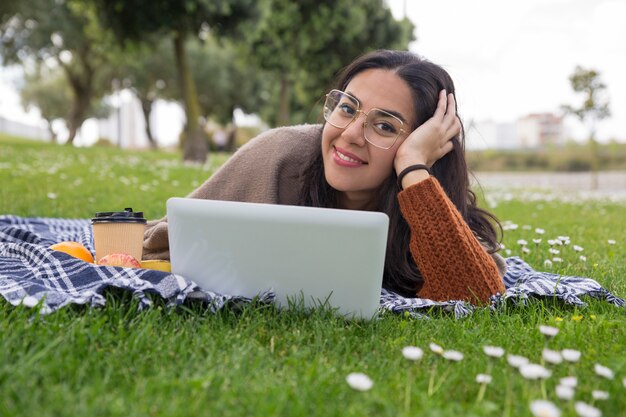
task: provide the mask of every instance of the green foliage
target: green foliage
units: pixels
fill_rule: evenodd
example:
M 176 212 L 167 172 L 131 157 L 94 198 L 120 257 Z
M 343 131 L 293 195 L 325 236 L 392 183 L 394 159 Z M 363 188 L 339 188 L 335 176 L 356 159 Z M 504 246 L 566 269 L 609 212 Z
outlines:
M 569 78 L 572 88 L 575 92 L 583 94 L 583 103 L 578 107 L 573 107 L 569 105 L 562 106 L 565 113 L 574 115 L 582 122 L 589 122 L 592 124 L 591 131 L 591 138 L 593 138 L 595 131 L 594 123 L 605 118 L 610 116 L 609 101 L 604 95 L 607 86 L 601 81 L 599 72 L 592 69 L 587 69 L 577 66 L 574 72 Z
M 214 119 L 224 125 L 232 121 L 234 108 L 239 108 L 248 113 L 255 112 L 262 108 L 265 103 L 263 91 L 267 83 L 265 75 L 256 68 L 252 67 L 245 57 L 241 47 L 231 41 L 225 40 L 219 41 L 212 36 L 208 36 L 202 44 L 191 42 L 187 45 L 189 53 L 190 69 L 198 89 L 198 97 L 201 109 L 204 115 Z
M 50 69 L 45 67 L 38 66 L 36 70 L 26 74 L 24 84 L 20 91 L 21 98 L 23 106 L 27 109 L 34 106 L 40 110 L 42 116 L 48 123 L 50 131 L 53 137 L 53 141 L 56 141 L 56 132 L 53 131 L 52 122 L 58 119 L 68 120 L 73 101 L 72 90 L 63 71 L 58 67 Z M 96 100 L 94 96 L 85 114 L 85 117 L 96 117 L 103 118 L 107 117 L 110 112 L 110 107 L 101 100 Z
M 50 71 L 44 74 L 39 71 L 25 77 L 25 82 L 20 92 L 22 103 L 25 108 L 37 107 L 40 111 L 43 118 L 50 123 L 56 119 L 65 119 L 72 100 L 71 90 L 63 73 L 56 71 Z
M 155 37 L 164 36 L 172 39 L 180 89 L 186 114 L 185 137 L 183 144 L 183 156 L 185 160 L 205 163 L 208 146 L 203 136 L 200 124 L 201 115 L 196 86 L 190 71 L 185 42 L 190 34 L 211 31 L 220 36 L 238 35 L 243 23 L 255 16 L 257 8 L 254 0 L 226 0 L 217 2 L 209 0 L 188 0 L 184 1 L 170 0 L 155 1 L 149 0 L 118 0 L 114 1 L 102 0 L 91 0 L 103 25 L 109 27 L 119 41 L 125 44 L 153 42 Z
M 382 0 L 328 0 L 320 1 L 308 0 L 295 2 L 288 0 L 273 0 L 268 2 L 258 29 L 251 34 L 251 57 L 257 62 L 259 67 L 270 71 L 275 77 L 275 90 L 271 93 L 274 103 L 261 112 L 264 119 L 273 124 L 284 124 L 312 120 L 304 111 L 305 118 L 290 118 L 289 114 L 280 114 L 290 108 L 302 117 L 302 110 L 311 108 L 312 104 L 328 89 L 337 72 L 363 53 L 379 48 L 406 49 L 413 38 L 413 25 L 408 20 L 396 21 Z
M 220 35 L 235 35 L 240 28 L 241 23 L 254 17 L 257 12 L 256 1 L 252 0 L 223 0 L 219 1 L 207 0 L 157 0 L 91 0 L 97 7 L 99 17 L 114 33 L 118 39 L 124 42 L 133 41 L 145 41 L 147 36 L 155 34 L 170 36 L 172 32 L 178 32 L 186 34 L 196 34 L 205 28 L 213 31 Z
M 541 171 L 574 172 L 590 171 L 592 167 L 594 154 L 597 155 L 599 167 L 603 170 L 626 170 L 626 145 L 616 142 L 599 145 L 598 150 L 593 150 L 589 144 L 581 144 L 571 143 L 563 147 L 556 147 L 534 150 L 522 150 L 510 151 L 500 150 L 468 151 L 467 156 L 468 164 L 472 171 Z
M 27 307 L 13 307 L 0 298 L 0 415 L 129 416 L 139 415 L 200 416 L 280 415 L 299 416 L 531 416 L 528 403 L 542 397 L 540 381 L 526 381 L 502 359 L 487 358 L 482 351 L 483 345 L 496 345 L 539 364 L 543 347 L 581 350 L 581 362 L 551 366 L 554 375 L 545 382 L 547 397 L 563 409 L 563 417 L 576 416 L 570 405 L 555 398 L 554 389 L 562 376 L 577 375 L 576 400 L 591 402 L 591 390 L 601 389 L 610 393 L 610 400 L 594 402 L 607 416 L 619 416 L 626 407 L 621 379 L 626 376 L 624 310 L 586 297 L 587 307 L 581 308 L 554 301 L 531 299 L 525 308 L 508 303 L 499 310 L 479 309 L 466 319 L 456 320 L 450 312 L 430 311 L 431 320 L 414 320 L 390 313 L 370 322 L 346 322 L 330 315 L 328 311 L 278 311 L 270 306 L 254 305 L 212 313 L 206 305 L 191 301 L 169 309 L 163 300 L 153 297 L 154 307 L 140 312 L 132 293 L 107 290 L 105 307 L 69 306 L 43 318 Z M 62 149 L 53 145 L 0 137 L 0 213 L 33 216 L 88 218 L 96 211 L 113 210 L 131 206 L 153 218 L 163 216 L 167 197 L 185 195 L 208 177 L 225 159 L 213 154 L 205 167 L 182 164 L 179 153 L 153 152 L 123 152 L 117 149 L 90 148 Z M 623 205 L 599 201 L 572 203 L 516 199 L 500 201 L 494 213 L 521 226 L 505 235 L 505 246 L 540 270 L 548 254 L 547 240 L 563 234 L 570 237 L 571 246 L 562 247 L 563 263 L 553 265 L 551 272 L 591 276 L 617 295 L 626 296 L 626 247 L 618 231 L 626 229 Z M 344 379 L 351 372 L 364 372 L 374 380 L 373 390 L 364 393 L 351 390 Z M 462 363 L 450 363 L 428 351 L 430 341 L 466 354 Z M 421 362 L 408 362 L 400 353 L 406 345 L 416 345 L 427 351 Z M 531 243 L 537 227 L 545 229 L 542 242 L 525 255 L 516 241 L 522 238 Z M 476 401 L 481 386 L 474 382 L 475 374 L 489 372 L 494 377 L 481 402 Z M 596 376 L 592 368 L 597 362 L 616 371 L 616 379 L 608 380 Z M 537 330 L 543 323 L 561 328 L 556 338 L 547 341 Z M 587 262 L 580 261 L 572 245 L 582 245 Z M 439 388 L 428 395 L 431 377 Z M 411 402 L 405 409 L 407 386 Z M 617 245 L 607 245 L 607 239 L 617 239 Z
M 150 42 L 129 46 L 114 57 L 112 75 L 117 79 L 122 81 L 120 87 L 131 88 L 140 100 L 153 102 L 158 98 L 168 97 L 164 90 L 175 88 L 177 93 L 176 98 L 181 99 L 180 90 L 173 86 L 177 83 L 176 67 L 173 58 L 173 50 L 171 40 L 167 39 L 155 39 Z
M 5 63 L 17 63 L 28 68 L 35 62 L 53 69 L 61 68 L 72 91 L 72 101 L 64 118 L 69 129 L 68 143 L 72 143 L 75 135 L 85 119 L 95 110 L 92 105 L 97 104 L 108 88 L 105 67 L 107 56 L 111 49 L 106 34 L 98 26 L 91 9 L 83 2 L 76 0 L 59 1 L 41 0 L 23 0 L 2 11 L 0 25 L 0 54 Z

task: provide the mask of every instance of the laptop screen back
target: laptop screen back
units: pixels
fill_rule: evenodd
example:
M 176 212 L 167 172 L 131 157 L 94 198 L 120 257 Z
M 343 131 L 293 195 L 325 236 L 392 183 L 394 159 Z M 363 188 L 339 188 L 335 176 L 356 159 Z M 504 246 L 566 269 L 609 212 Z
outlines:
M 181 198 L 170 198 L 167 203 L 167 211 L 172 272 L 191 280 L 204 289 L 223 294 L 253 297 L 266 290 L 272 290 L 276 295 L 276 300 L 280 307 L 289 306 L 290 302 L 307 307 L 317 307 L 324 304 L 337 310 L 340 315 L 370 319 L 378 310 L 382 280 L 389 219 L 384 213 L 278 205 Z

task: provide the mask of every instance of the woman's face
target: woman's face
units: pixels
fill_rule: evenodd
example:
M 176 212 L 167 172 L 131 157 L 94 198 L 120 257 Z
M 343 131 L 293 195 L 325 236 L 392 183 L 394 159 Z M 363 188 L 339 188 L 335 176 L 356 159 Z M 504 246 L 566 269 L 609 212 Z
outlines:
M 403 80 L 392 71 L 381 69 L 370 69 L 356 75 L 346 87 L 345 92 L 358 99 L 363 112 L 368 113 L 373 107 L 397 114 L 404 120 L 404 132 L 390 149 L 377 148 L 365 140 L 363 125 L 366 117 L 362 114 L 345 129 L 339 129 L 326 122 L 322 135 L 322 151 L 325 176 L 328 183 L 339 192 L 339 206 L 348 209 L 361 209 L 372 208 L 375 204 L 377 190 L 392 173 L 396 151 L 410 132 L 410 127 L 415 123 L 415 109 L 410 88 Z

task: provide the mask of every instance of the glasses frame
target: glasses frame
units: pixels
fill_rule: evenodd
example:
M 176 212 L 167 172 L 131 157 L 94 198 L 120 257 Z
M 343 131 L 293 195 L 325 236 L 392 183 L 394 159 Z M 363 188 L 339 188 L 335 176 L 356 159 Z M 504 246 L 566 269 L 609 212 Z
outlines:
M 405 133 L 404 127 L 405 123 L 397 117 L 387 111 L 374 107 L 368 112 L 361 110 L 361 103 L 357 98 L 347 93 L 337 89 L 334 89 L 325 95 L 325 100 L 323 108 L 323 116 L 326 122 L 338 129 L 347 129 L 353 122 L 359 118 L 360 114 L 364 114 L 365 118 L 363 122 L 363 136 L 368 143 L 375 147 L 382 149 L 387 150 L 393 147 L 397 141 L 399 137 Z M 368 116 L 372 111 L 378 111 L 388 115 L 398 120 L 402 127 L 389 147 L 382 146 L 372 142 L 366 135 L 367 120 Z M 327 119 L 326 112 L 327 107 L 326 104 L 330 95 L 335 92 L 339 93 L 348 97 L 356 103 L 357 107 L 353 117 L 346 126 L 342 127 L 336 125 Z

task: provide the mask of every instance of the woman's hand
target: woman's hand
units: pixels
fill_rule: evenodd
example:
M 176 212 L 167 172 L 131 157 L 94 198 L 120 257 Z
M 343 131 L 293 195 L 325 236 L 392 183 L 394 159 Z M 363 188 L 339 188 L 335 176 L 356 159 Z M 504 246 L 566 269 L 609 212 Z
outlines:
M 398 149 L 394 161 L 394 166 L 396 173 L 400 173 L 403 169 L 411 165 L 418 164 L 424 164 L 430 167 L 438 160 L 453 149 L 452 138 L 458 135 L 461 129 L 461 124 L 456 114 L 455 98 L 453 94 L 446 94 L 446 90 L 442 90 L 439 95 L 439 101 L 434 115 L 410 134 Z

